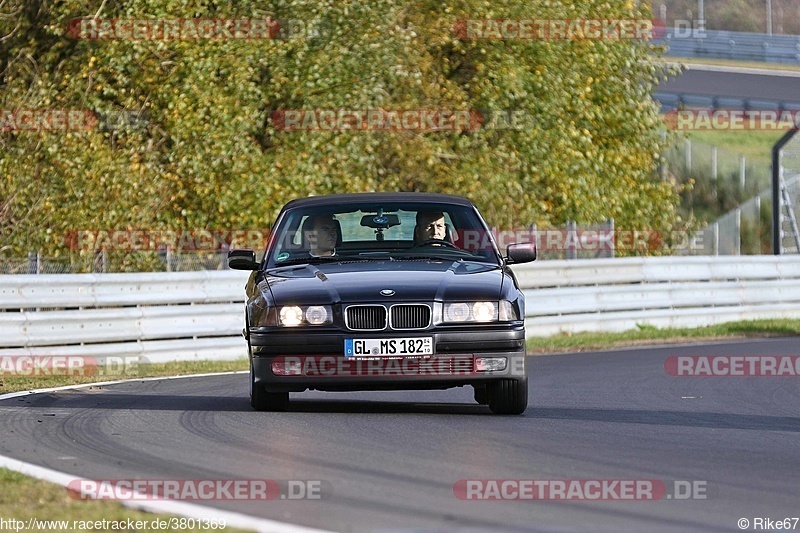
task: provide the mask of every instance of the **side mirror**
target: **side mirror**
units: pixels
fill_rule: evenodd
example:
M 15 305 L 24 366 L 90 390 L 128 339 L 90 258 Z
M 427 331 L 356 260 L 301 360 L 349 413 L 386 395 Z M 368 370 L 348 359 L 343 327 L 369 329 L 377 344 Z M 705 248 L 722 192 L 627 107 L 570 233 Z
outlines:
M 537 252 L 536 245 L 533 241 L 528 243 L 516 243 L 508 245 L 507 250 L 507 262 L 510 264 L 517 264 L 535 261 L 537 257 Z
M 261 265 L 255 260 L 255 252 L 252 250 L 239 249 L 229 251 L 227 260 L 229 268 L 237 270 L 258 270 Z

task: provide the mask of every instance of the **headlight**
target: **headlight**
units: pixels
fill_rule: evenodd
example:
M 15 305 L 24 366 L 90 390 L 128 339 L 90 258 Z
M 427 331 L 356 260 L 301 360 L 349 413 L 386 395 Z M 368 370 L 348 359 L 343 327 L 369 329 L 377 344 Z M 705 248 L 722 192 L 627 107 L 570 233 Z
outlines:
M 480 322 L 487 322 L 497 319 L 497 305 L 493 302 L 476 302 L 473 306 L 473 320 Z
M 498 302 L 492 301 L 482 301 L 480 302 L 466 302 L 444 303 L 443 308 L 442 321 L 445 323 L 487 322 L 498 321 Z
M 470 323 L 507 322 L 519 320 L 518 313 L 512 303 L 506 300 L 498 301 L 458 302 L 441 304 L 437 302 L 434 303 L 434 323 Z
M 296 306 L 288 306 L 284 307 L 281 307 L 279 313 L 281 326 L 299 326 L 302 322 L 303 313 L 301 308 Z
M 305 325 L 321 325 L 330 324 L 334 321 L 331 306 L 315 306 L 306 307 L 294 306 L 281 306 L 279 310 L 280 326 L 291 327 Z

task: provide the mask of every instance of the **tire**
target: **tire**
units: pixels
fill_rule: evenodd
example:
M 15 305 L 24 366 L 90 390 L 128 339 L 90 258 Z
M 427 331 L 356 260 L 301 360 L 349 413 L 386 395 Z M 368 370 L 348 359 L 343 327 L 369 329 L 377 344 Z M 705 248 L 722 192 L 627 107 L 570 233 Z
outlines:
M 478 404 L 483 405 L 488 405 L 490 400 L 489 391 L 485 385 L 473 385 L 474 393 L 474 399 Z
M 275 392 L 271 393 L 266 391 L 262 386 L 256 384 L 253 365 L 251 359 L 250 368 L 250 403 L 252 408 L 257 411 L 287 411 L 289 403 L 289 392 Z
M 528 401 L 528 392 L 527 379 L 518 380 L 508 379 L 504 379 L 493 383 L 488 387 L 489 395 L 489 407 L 494 414 L 505 414 L 514 415 L 521 414 L 526 410 Z

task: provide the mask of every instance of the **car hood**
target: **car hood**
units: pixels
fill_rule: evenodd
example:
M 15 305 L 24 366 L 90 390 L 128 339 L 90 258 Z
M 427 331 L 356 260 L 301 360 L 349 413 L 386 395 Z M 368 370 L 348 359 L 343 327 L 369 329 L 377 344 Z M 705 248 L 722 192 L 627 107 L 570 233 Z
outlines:
M 273 300 L 276 305 L 317 305 L 334 303 L 424 301 L 459 301 L 498 300 L 501 294 L 504 275 L 501 266 L 476 262 L 441 260 L 372 260 L 302 265 L 273 269 L 266 273 Z M 381 295 L 382 290 L 395 291 L 390 297 Z

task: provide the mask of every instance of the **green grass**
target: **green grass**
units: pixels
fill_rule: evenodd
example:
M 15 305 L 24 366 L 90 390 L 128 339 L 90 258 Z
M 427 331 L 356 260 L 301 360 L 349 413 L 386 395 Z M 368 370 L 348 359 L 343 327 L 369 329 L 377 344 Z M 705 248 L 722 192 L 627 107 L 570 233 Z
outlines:
M 696 341 L 708 341 L 800 335 L 800 320 L 777 319 L 772 320 L 738 321 L 712 326 L 696 328 L 667 328 L 661 329 L 648 325 L 640 325 L 638 329 L 616 333 L 564 333 L 548 337 L 532 338 L 527 341 L 528 354 L 541 354 L 608 349 L 649 344 L 672 343 L 682 343 Z
M 758 163 L 767 166 L 771 165 L 771 153 L 773 145 L 787 132 L 781 131 L 721 130 L 719 131 L 694 131 L 688 132 L 688 138 L 693 141 L 697 141 L 716 146 L 727 151 L 745 156 L 748 164 Z
M 168 515 L 152 514 L 127 508 L 117 502 L 94 500 L 80 500 L 71 498 L 66 488 L 55 484 L 31 478 L 7 469 L 0 469 L 0 518 L 6 520 L 6 524 L 0 524 L 0 531 L 26 531 L 29 519 L 56 521 L 67 521 L 67 528 L 61 528 L 55 524 L 34 524 L 32 531 L 171 531 L 181 532 L 196 531 L 211 531 L 211 529 L 180 527 L 180 523 L 170 524 L 170 518 L 182 519 Z M 106 527 L 95 528 L 94 526 L 103 524 L 78 524 L 74 522 L 94 522 L 107 520 Z M 20 525 L 9 527 L 9 519 L 25 521 L 24 528 Z M 223 529 L 218 528 L 213 531 L 230 533 L 243 530 L 227 527 Z M 153 520 L 165 521 L 166 528 L 153 527 Z M 129 519 L 135 524 L 133 529 L 127 528 Z M 114 521 L 118 527 L 114 528 Z
M 244 358 L 239 360 L 223 361 L 198 361 L 165 363 L 138 365 L 134 368 L 129 368 L 123 373 L 112 373 L 106 374 L 101 371 L 99 375 L 48 376 L 40 377 L 18 376 L 8 375 L 0 377 L 0 394 L 29 390 L 64 386 L 69 385 L 145 377 L 155 377 L 248 370 L 248 361 Z

